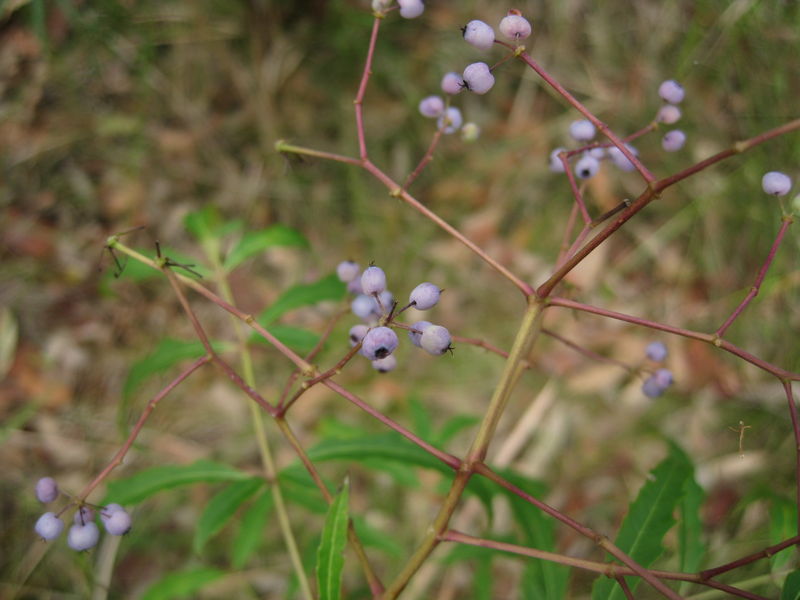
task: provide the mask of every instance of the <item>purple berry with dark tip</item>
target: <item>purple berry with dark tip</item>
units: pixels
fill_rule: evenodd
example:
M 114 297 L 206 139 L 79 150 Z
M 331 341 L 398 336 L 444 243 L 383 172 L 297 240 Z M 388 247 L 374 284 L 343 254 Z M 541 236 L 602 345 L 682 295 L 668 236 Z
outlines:
M 368 295 L 380 293 L 386 289 L 386 276 L 384 272 L 380 267 L 374 266 L 370 266 L 361 274 L 361 284 L 363 293 Z
M 126 534 L 130 531 L 132 522 L 130 514 L 123 508 L 117 504 L 115 505 L 110 505 L 101 510 L 100 517 L 107 532 L 112 535 L 119 536 Z M 116 508 L 111 509 L 112 506 Z
M 445 104 L 443 100 L 440 96 L 433 95 L 422 99 L 419 104 L 418 108 L 420 113 L 424 116 L 430 118 L 435 118 L 440 116 L 444 112 Z
M 391 354 L 381 359 L 372 360 L 371 364 L 374 369 L 381 373 L 386 373 L 391 371 L 395 369 L 397 365 L 397 360 L 395 356 Z
M 463 80 L 459 74 L 454 72 L 448 72 L 443 77 L 441 83 L 441 88 L 444 93 L 451 95 L 455 95 L 461 92 L 463 88 Z
M 77 523 L 71 526 L 68 533 L 67 542 L 70 547 L 77 551 L 85 551 L 95 546 L 99 539 L 99 529 L 94 522 L 88 522 L 82 525 Z
M 451 337 L 449 332 L 445 327 L 436 325 L 431 325 L 425 328 L 420 338 L 420 346 L 432 355 L 441 355 L 451 348 Z
M 471 20 L 462 30 L 464 40 L 471 45 L 481 50 L 488 50 L 493 46 L 495 38 L 494 31 L 490 25 L 480 20 Z
M 477 94 L 485 94 L 494 86 L 495 79 L 490 70 L 489 66 L 483 62 L 477 62 L 469 65 L 465 68 L 462 77 L 467 89 Z
M 596 126 L 590 121 L 585 119 L 583 120 L 576 120 L 571 123 L 569 129 L 570 136 L 577 141 L 588 141 L 594 138 L 596 134 Z
M 412 329 L 408 331 L 409 338 L 414 345 L 421 348 L 421 338 L 422 334 L 426 328 L 432 326 L 432 323 L 428 321 L 423 320 L 415 322 L 411 325 Z
M 36 523 L 34 528 L 36 533 L 42 538 L 46 540 L 52 540 L 59 536 L 63 530 L 64 526 L 64 522 L 60 519 L 52 512 L 46 512 L 40 516 Z
M 654 398 L 661 396 L 664 392 L 666 388 L 662 387 L 655 378 L 654 376 L 650 376 L 643 382 L 642 387 L 642 391 L 647 397 Z
M 409 297 L 409 303 L 413 304 L 418 310 L 428 310 L 437 304 L 441 293 L 441 289 L 433 283 L 427 282 L 423 282 L 414 288 Z
M 632 171 L 635 169 L 635 165 L 628 159 L 620 149 L 615 146 L 608 147 L 608 154 L 616 166 L 623 171 Z M 638 155 L 638 151 L 631 144 L 625 144 L 625 146 L 634 157 Z
M 343 282 L 348 283 L 357 278 L 360 273 L 360 266 L 353 261 L 341 261 L 336 269 L 338 278 Z
M 361 319 L 368 320 L 374 317 L 376 307 L 375 300 L 373 297 L 363 294 L 359 294 L 351 303 L 351 309 L 353 313 Z
M 662 139 L 662 146 L 665 151 L 672 152 L 680 150 L 684 145 L 687 137 L 683 131 L 677 129 L 667 132 Z
M 659 96 L 665 101 L 671 104 L 679 104 L 684 99 L 685 93 L 684 88 L 676 81 L 671 79 L 665 81 L 660 84 L 658 91 Z
M 595 158 L 589 155 L 584 155 L 575 165 L 574 169 L 577 176 L 582 179 L 588 179 L 594 176 L 599 171 L 600 165 L 599 161 Z
M 86 505 L 82 506 L 74 513 L 73 520 L 75 524 L 84 524 L 90 522 L 94 519 L 94 510 Z
M 521 14 L 518 10 L 511 10 L 506 17 L 501 20 L 498 28 L 501 33 L 506 37 L 513 40 L 519 40 L 524 39 L 530 36 L 532 29 L 530 22 L 525 18 Z
M 53 501 L 58 497 L 59 493 L 57 484 L 52 477 L 45 477 L 38 480 L 35 489 L 36 498 L 43 503 L 48 503 Z
M 380 326 L 369 330 L 362 340 L 362 351 L 363 355 L 372 360 L 384 358 L 389 355 L 397 348 L 398 342 L 397 336 L 393 330 L 384 326 Z
M 660 341 L 653 341 L 646 348 L 645 353 L 648 359 L 657 362 L 662 362 L 666 359 L 668 352 L 666 345 Z
M 671 371 L 665 368 L 661 368 L 656 371 L 653 376 L 660 386 L 665 389 L 671 385 L 674 380 L 673 375 Z
M 765 193 L 776 196 L 781 196 L 785 195 L 790 191 L 792 183 L 788 175 L 781 172 L 773 171 L 765 174 L 762 178 L 762 188 Z
M 401 16 L 407 19 L 412 19 L 421 15 L 424 11 L 424 5 L 422 0 L 397 0 L 400 9 L 399 11 Z
M 356 345 L 361 342 L 369 329 L 367 325 L 361 324 L 357 324 L 350 328 L 348 335 L 351 347 Z

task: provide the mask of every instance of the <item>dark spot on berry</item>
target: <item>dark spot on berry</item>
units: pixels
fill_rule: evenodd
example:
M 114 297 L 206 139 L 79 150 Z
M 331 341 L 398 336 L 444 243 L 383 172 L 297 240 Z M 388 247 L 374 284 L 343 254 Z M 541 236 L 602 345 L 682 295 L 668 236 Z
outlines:
M 390 351 L 385 347 L 379 347 L 381 348 L 376 349 L 375 354 L 376 358 L 380 359 L 384 358 L 390 354 Z
M 588 169 L 582 169 L 580 173 L 582 178 L 589 178 L 590 174 L 591 176 L 591 171 Z

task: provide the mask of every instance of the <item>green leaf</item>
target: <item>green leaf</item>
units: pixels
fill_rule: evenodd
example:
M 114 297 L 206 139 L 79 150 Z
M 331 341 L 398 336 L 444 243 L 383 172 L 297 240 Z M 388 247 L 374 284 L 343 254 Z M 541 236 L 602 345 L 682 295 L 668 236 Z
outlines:
M 317 577 L 318 591 L 320 600 L 339 600 L 341 593 L 341 583 L 344 564 L 344 549 L 347 537 L 349 494 L 349 482 L 346 480 L 341 492 L 336 495 L 328 510 L 317 554 Z
M 797 511 L 796 504 L 788 499 L 777 495 L 770 494 L 770 509 L 769 538 L 771 544 L 777 544 L 795 535 L 797 531 Z M 769 557 L 771 571 L 774 573 L 783 570 L 796 553 L 795 547 L 791 547 Z
M 214 496 L 208 503 L 196 526 L 193 547 L 195 552 L 199 552 L 212 536 L 218 533 L 244 502 L 258 491 L 264 484 L 264 479 L 255 477 L 247 480 L 234 482 L 227 486 Z
M 412 395 L 409 399 L 409 404 L 410 414 L 413 426 L 414 433 L 423 439 L 428 440 L 432 439 L 433 435 L 433 422 L 432 417 L 426 406 L 416 395 Z
M 471 597 L 477 600 L 492 600 L 493 596 L 493 583 L 495 579 L 493 575 L 492 560 L 493 556 L 490 559 L 477 561 L 473 579 L 473 592 Z
M 364 547 L 372 547 L 382 551 L 392 558 L 401 559 L 405 553 L 404 548 L 391 536 L 371 526 L 366 520 L 361 517 L 355 515 L 352 517 L 355 530 Z
M 320 462 L 332 460 L 354 460 L 360 462 L 365 459 L 373 460 L 377 459 L 392 460 L 411 465 L 434 469 L 452 474 L 452 470 L 437 459 L 395 432 L 389 432 L 382 434 L 368 434 L 358 438 L 336 439 L 324 440 L 308 451 L 309 458 L 314 462 Z
M 315 514 L 324 514 L 328 509 L 328 505 L 323 499 L 319 490 L 310 475 L 302 464 L 295 463 L 281 470 L 278 476 L 282 493 L 292 504 L 303 506 Z
M 226 465 L 204 460 L 200 460 L 190 465 L 166 465 L 151 467 L 128 478 L 111 481 L 108 485 L 108 491 L 103 503 L 115 502 L 121 504 L 135 504 L 162 490 L 199 482 L 239 481 L 252 478 L 250 474 L 234 469 Z
M 800 570 L 794 570 L 785 579 L 781 595 L 780 600 L 800 600 Z
M 259 542 L 264 538 L 265 527 L 274 502 L 272 493 L 270 489 L 264 489 L 245 513 L 241 521 L 240 528 L 233 547 L 232 564 L 235 569 L 240 570 L 245 567 L 248 560 L 258 547 Z
M 671 443 L 669 455 L 652 471 L 650 479 L 644 484 L 637 497 L 630 506 L 616 539 L 615 544 L 643 567 L 650 567 L 663 552 L 662 539 L 675 523 L 673 512 L 685 493 L 687 480 L 692 476 L 692 466 L 687 456 L 675 445 Z M 595 581 L 592 592 L 592 600 L 624 600 L 624 593 L 615 581 L 604 576 Z M 633 592 L 640 581 L 638 577 L 628 579 L 629 586 Z
M 306 354 L 312 350 L 316 345 L 320 338 L 319 334 L 302 329 L 285 325 L 275 324 L 266 329 L 277 338 L 281 342 L 299 354 Z M 255 335 L 252 341 L 269 346 L 271 343 L 259 335 Z
M 134 362 L 123 385 L 123 398 L 127 400 L 144 381 L 151 376 L 165 371 L 182 361 L 201 357 L 206 353 L 201 341 L 189 341 L 166 338 L 161 340 L 153 351 L 142 359 Z
M 684 495 L 679 504 L 680 517 L 678 533 L 680 571 L 692 573 L 699 570 L 706 551 L 706 546 L 703 540 L 703 529 L 700 514 L 701 507 L 705 497 L 704 491 L 696 482 L 692 473 L 687 479 L 684 486 Z M 687 593 L 692 584 L 688 582 L 682 582 L 680 589 L 682 594 Z
M 291 246 L 308 247 L 309 243 L 303 235 L 294 229 L 279 224 L 259 231 L 246 232 L 224 260 L 224 267 L 226 271 L 231 271 L 248 258 L 271 247 L 278 246 Z
M 188 213 L 184 218 L 184 226 L 198 241 L 203 242 L 214 238 L 218 238 L 220 229 L 223 225 L 222 217 L 216 205 L 212 204 L 208 204 L 201 209 Z
M 439 432 L 433 437 L 434 443 L 441 447 L 446 445 L 452 438 L 463 430 L 480 422 L 480 417 L 469 415 L 456 415 L 450 419 L 444 424 Z
M 176 598 L 194 597 L 196 592 L 211 582 L 223 576 L 225 572 L 211 568 L 196 568 L 181 572 L 168 574 L 149 588 L 142 597 L 142 600 L 172 600 Z
M 266 327 L 290 310 L 328 300 L 338 301 L 344 297 L 346 292 L 345 284 L 339 280 L 337 274 L 333 273 L 313 283 L 296 285 L 290 288 L 280 296 L 276 302 L 261 313 L 257 320 L 260 324 Z

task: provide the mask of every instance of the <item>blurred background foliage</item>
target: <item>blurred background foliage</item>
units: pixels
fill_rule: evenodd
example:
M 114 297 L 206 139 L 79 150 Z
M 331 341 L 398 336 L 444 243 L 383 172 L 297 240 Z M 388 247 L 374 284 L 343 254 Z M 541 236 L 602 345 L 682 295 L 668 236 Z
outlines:
M 153 351 L 164 337 L 191 340 L 193 334 L 165 280 L 113 276 L 113 265 L 101 250 L 106 236 L 144 224 L 124 241 L 152 251 L 156 240 L 201 263 L 204 255 L 182 224 L 186 215 L 213 203 L 223 217 L 256 229 L 280 223 L 303 233 L 310 247 L 273 249 L 234 270 L 230 281 L 239 307 L 258 314 L 291 285 L 319 280 L 344 258 L 381 265 L 400 300 L 421 280 L 435 281 L 448 291 L 432 316 L 455 333 L 509 347 L 522 306 L 516 290 L 359 170 L 322 161 L 290 159 L 273 151 L 277 139 L 354 156 L 357 152 L 352 103 L 363 65 L 372 17 L 364 0 L 10 1 L 0 2 L 0 300 L 3 306 L 0 405 L 3 467 L 2 585 L 9 589 L 36 543 L 30 529 L 38 509 L 30 491 L 37 477 L 53 474 L 66 489 L 78 491 L 106 462 L 124 438 L 115 423 L 131 423 L 150 396 L 175 375 L 166 372 L 143 385 L 129 404 L 120 400 L 130 365 Z M 547 484 L 549 501 L 600 531 L 613 532 L 648 470 L 665 454 L 664 437 L 674 438 L 692 457 L 707 494 L 702 519 L 712 565 L 766 546 L 775 532 L 768 509 L 792 494 L 794 453 L 783 395 L 776 380 L 707 346 L 584 315 L 553 311 L 547 326 L 603 355 L 638 366 L 646 343 L 657 338 L 667 342 L 677 385 L 661 400 L 644 401 L 638 379 L 607 365 L 594 363 L 550 339 L 540 340 L 535 356 L 541 368 L 527 375 L 501 427 L 498 445 L 533 401 L 543 407 L 514 466 Z M 800 4 L 792 1 L 563 1 L 514 4 L 535 24 L 528 51 L 621 136 L 650 123 L 659 105 L 656 88 L 664 78 L 678 78 L 688 90 L 680 123 L 690 140 L 680 153 L 664 154 L 658 133 L 636 143 L 644 162 L 661 177 L 798 115 Z M 714 331 L 749 289 L 780 225 L 780 206 L 760 191 L 760 176 L 769 169 L 800 175 L 800 137 L 790 134 L 673 187 L 574 274 L 564 292 L 605 307 L 704 331 Z M 475 144 L 449 135 L 411 192 L 528 281 L 542 282 L 557 254 L 571 202 L 566 180 L 547 171 L 548 152 L 567 142 L 566 128 L 577 115 L 519 64 L 510 61 L 498 69 L 496 87 L 484 97 L 460 95 L 454 101 L 483 131 Z M 416 165 L 434 131 L 415 109 L 421 97 L 437 92 L 441 75 L 485 56 L 462 42 L 458 27 L 475 17 L 495 25 L 510 7 L 486 0 L 429 2 L 424 17 L 408 22 L 392 14 L 382 26 L 364 112 L 371 159 L 399 180 Z M 156 412 L 118 477 L 155 465 L 211 458 L 246 468 L 258 467 L 243 397 L 209 368 L 182 386 Z M 464 345 L 439 361 L 402 347 L 398 372 L 382 377 L 356 362 L 339 378 L 368 401 L 411 427 L 482 413 L 501 366 L 500 359 Z M 134 597 L 171 570 L 202 563 L 225 569 L 233 533 L 225 531 L 199 555 L 191 550 L 192 529 L 214 486 L 198 486 L 150 498 L 136 514 L 136 528 L 122 543 L 109 596 Z M 352 507 L 404 553 L 411 549 L 436 506 L 438 474 L 375 471 L 333 461 L 322 468 L 334 483 L 349 471 L 353 487 Z M 790 370 L 800 371 L 798 233 L 792 228 L 758 297 L 725 337 L 749 351 Z M 225 578 L 216 595 L 294 597 L 289 565 L 275 528 L 244 572 Z M 307 445 L 354 427 L 378 433 L 383 428 L 327 392 L 313 391 L 292 412 L 292 421 Z M 28 580 L 27 597 L 84 597 L 91 584 L 92 557 L 55 548 Z M 465 595 L 492 574 L 469 560 L 446 576 L 432 568 L 409 596 Z M 588 187 L 589 209 L 597 215 L 643 189 L 637 177 L 605 167 Z M 259 346 L 257 378 L 263 396 L 277 397 L 290 366 L 275 353 Z M 286 315 L 284 322 L 320 333 L 338 306 L 329 303 Z M 321 519 L 294 505 L 297 529 L 310 566 Z M 498 557 L 491 568 L 510 575 L 486 597 L 513 598 L 520 560 Z M 229 320 L 197 298 L 196 309 L 215 338 L 232 340 Z M 341 321 L 319 362 L 328 366 L 342 353 L 351 318 Z M 558 550 L 591 556 L 590 544 L 558 529 Z M 378 553 L 378 573 L 390 579 L 398 558 Z M 587 597 L 589 576 L 576 574 L 570 597 Z M 447 450 L 462 452 L 470 438 L 467 430 L 448 441 Z M 747 423 L 743 459 L 732 426 Z M 294 458 L 273 432 L 280 465 Z M 350 564 L 348 587 L 361 590 L 360 574 Z M 510 521 L 501 514 L 491 526 L 501 531 Z M 741 575 L 766 573 L 758 564 Z

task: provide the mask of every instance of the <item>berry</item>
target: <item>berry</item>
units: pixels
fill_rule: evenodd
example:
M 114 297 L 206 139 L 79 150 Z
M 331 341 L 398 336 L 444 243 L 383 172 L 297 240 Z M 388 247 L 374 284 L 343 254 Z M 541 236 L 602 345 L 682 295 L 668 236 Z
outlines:
M 594 176 L 598 172 L 600 165 L 599 161 L 595 158 L 589 155 L 584 155 L 575 165 L 575 172 L 578 177 L 582 179 L 588 179 Z
M 665 360 L 668 354 L 667 348 L 663 342 L 657 341 L 653 341 L 646 348 L 645 353 L 648 359 L 657 362 L 661 362 Z
M 451 338 L 449 331 L 444 327 L 436 325 L 431 325 L 425 328 L 420 338 L 420 346 L 432 355 L 439 355 L 444 354 L 450 348 Z
M 792 183 L 790 177 L 781 172 L 773 171 L 765 174 L 762 178 L 762 188 L 765 193 L 777 196 L 782 196 L 787 194 L 791 188 Z
M 686 142 L 686 134 L 680 130 L 676 129 L 668 132 L 662 137 L 662 146 L 665 151 L 670 152 L 674 152 L 680 150 Z
M 356 316 L 364 320 L 369 320 L 375 316 L 376 308 L 375 300 L 373 297 L 363 294 L 359 294 L 351 303 L 351 310 Z
M 481 50 L 488 50 L 493 46 L 495 38 L 494 30 L 486 23 L 480 20 L 471 20 L 462 30 L 464 40 L 471 45 Z
M 415 287 L 412 291 L 409 297 L 409 303 L 414 305 L 419 310 L 427 310 L 436 305 L 439 299 L 441 291 L 439 287 L 432 283 L 424 282 Z
M 359 294 L 363 294 L 363 290 L 361 286 L 361 279 L 359 274 L 356 277 L 347 283 L 347 291 L 352 294 L 358 295 Z
M 461 136 L 464 141 L 469 142 L 473 142 L 479 138 L 480 132 L 480 127 L 476 124 L 472 122 L 468 122 L 463 125 L 461 131 Z
M 569 129 L 569 133 L 572 138 L 578 141 L 588 141 L 594 138 L 596 134 L 596 128 L 592 122 L 584 119 L 585 120 L 576 120 L 571 123 Z
M 670 386 L 673 382 L 673 376 L 670 370 L 663 368 L 657 370 L 653 376 L 657 383 L 664 389 Z
M 48 503 L 53 501 L 58 497 L 59 493 L 58 487 L 54 479 L 50 477 L 45 477 L 38 480 L 35 489 L 36 498 L 43 503 Z
M 99 530 L 97 526 L 94 522 L 88 522 L 82 525 L 76 524 L 71 526 L 68 533 L 67 543 L 73 549 L 77 551 L 82 551 L 87 550 L 95 546 L 99 539 Z
M 79 508 L 74 514 L 73 519 L 75 524 L 83 525 L 89 522 L 93 521 L 95 515 L 93 509 L 89 507 L 84 505 Z
M 518 40 L 527 38 L 531 34 L 532 28 L 530 22 L 519 14 L 519 11 L 511 10 L 507 16 L 502 19 L 498 27 L 501 33 L 506 37 L 513 40 Z
M 104 527 L 109 534 L 119 536 L 126 534 L 131 528 L 131 518 L 129 513 L 118 504 L 111 504 L 103 509 L 100 514 Z
M 463 81 L 460 75 L 454 72 L 448 72 L 443 77 L 441 83 L 441 90 L 447 94 L 452 95 L 460 93 L 463 88 Z
M 445 104 L 442 98 L 436 95 L 431 95 L 421 100 L 418 107 L 420 113 L 424 116 L 430 118 L 435 118 L 440 116 L 444 112 Z
M 350 328 L 348 335 L 351 347 L 356 345 L 361 342 L 363 338 L 366 334 L 369 329 L 367 325 L 361 324 L 357 324 Z
M 336 270 L 338 278 L 343 282 L 348 283 L 354 280 L 360 274 L 360 266 L 353 261 L 348 261 L 339 262 Z
M 585 153 L 596 159 L 600 160 L 605 157 L 606 152 L 603 147 L 595 147 L 590 149 Z
M 477 62 L 471 64 L 466 67 L 463 73 L 463 81 L 468 90 L 481 95 L 487 93 L 494 85 L 495 79 L 486 63 L 482 62 Z
M 660 108 L 656 116 L 656 121 L 666 124 L 673 124 L 681 118 L 681 111 L 679 107 L 667 103 Z
M 364 337 L 362 341 L 362 353 L 371 360 L 380 359 L 384 358 L 392 353 L 396 348 L 398 344 L 398 340 L 397 336 L 393 330 L 384 326 L 380 326 L 369 330 Z
M 64 526 L 64 522 L 59 519 L 53 512 L 46 512 L 40 516 L 36 523 L 34 528 L 36 533 L 45 540 L 52 540 L 59 536 L 63 530 Z
M 400 15 L 405 18 L 410 19 L 416 18 L 422 14 L 424 10 L 424 5 L 422 0 L 397 0 L 400 8 Z
M 620 169 L 624 171 L 631 171 L 635 169 L 634 164 L 624 155 L 620 149 L 615 146 L 611 146 L 608 150 L 608 153 L 615 165 Z M 638 152 L 631 144 L 625 144 L 626 148 L 635 156 L 638 156 Z
M 432 325 L 432 323 L 428 321 L 423 320 L 415 322 L 411 325 L 412 329 L 408 331 L 408 336 L 412 343 L 418 347 L 421 347 L 421 337 L 424 330 Z
M 381 268 L 374 266 L 370 266 L 361 274 L 361 284 L 364 294 L 371 295 L 380 293 L 386 289 L 386 277 L 384 272 Z
M 463 118 L 459 109 L 455 107 L 449 107 L 446 111 L 444 115 L 440 116 L 437 122 L 437 127 L 446 134 L 451 134 L 460 129 L 463 122 Z
M 389 355 L 381 359 L 373 360 L 371 364 L 373 368 L 381 373 L 386 373 L 391 371 L 395 369 L 397 365 L 397 358 L 393 355 Z
M 558 147 L 551 152 L 549 156 L 549 168 L 551 171 L 561 173 L 565 172 L 564 166 L 559 156 L 560 152 L 566 152 L 566 148 Z
M 658 91 L 659 96 L 665 101 L 671 104 L 679 104 L 684 98 L 685 92 L 684 88 L 676 81 L 671 79 L 665 81 L 660 84 Z
M 665 389 L 659 385 L 654 376 L 651 376 L 646 379 L 642 385 L 642 392 L 647 396 L 651 398 L 655 398 L 660 396 L 664 393 Z
M 378 298 L 373 297 L 376 314 L 379 316 L 389 311 L 392 307 L 394 302 L 394 298 L 391 292 L 387 290 L 383 290 L 377 297 Z

